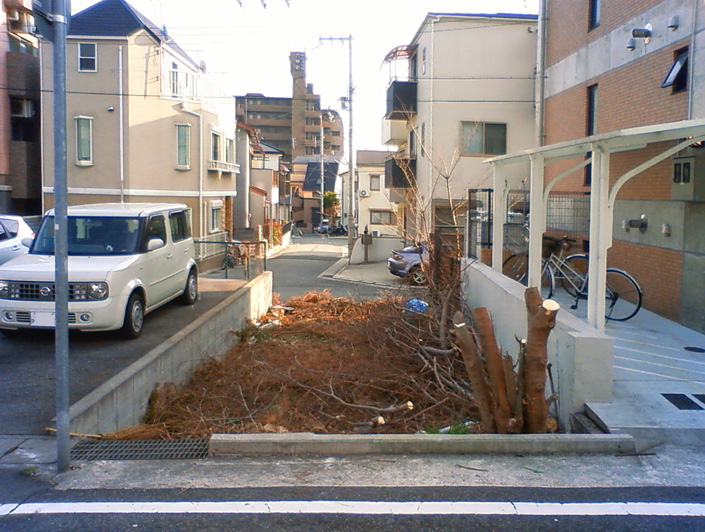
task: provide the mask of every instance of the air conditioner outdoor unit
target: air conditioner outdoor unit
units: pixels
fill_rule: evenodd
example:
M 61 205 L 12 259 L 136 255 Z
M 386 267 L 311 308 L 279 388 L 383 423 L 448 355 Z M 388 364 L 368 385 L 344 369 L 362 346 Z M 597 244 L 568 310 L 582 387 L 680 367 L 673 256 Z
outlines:
M 360 190 L 359 193 L 360 197 L 365 197 L 369 196 L 369 192 L 366 190 Z
M 11 102 L 11 117 L 22 118 L 30 118 L 34 116 L 34 105 L 32 100 L 24 99 L 12 99 Z

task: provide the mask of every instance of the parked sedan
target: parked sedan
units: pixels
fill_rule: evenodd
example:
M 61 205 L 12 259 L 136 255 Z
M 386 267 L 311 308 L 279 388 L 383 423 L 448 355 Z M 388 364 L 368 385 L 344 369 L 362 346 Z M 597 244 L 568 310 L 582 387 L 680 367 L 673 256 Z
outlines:
M 428 264 L 429 255 L 427 247 L 422 244 L 416 244 L 406 247 L 401 250 L 394 250 L 388 260 L 388 268 L 391 274 L 404 278 L 408 278 L 411 282 L 417 285 L 422 285 L 427 283 L 427 277 L 424 269 Z
M 34 233 L 20 216 L 8 215 L 0 215 L 0 265 L 18 256 L 26 254 L 29 248 L 22 243 L 22 240 L 27 238 L 34 239 Z

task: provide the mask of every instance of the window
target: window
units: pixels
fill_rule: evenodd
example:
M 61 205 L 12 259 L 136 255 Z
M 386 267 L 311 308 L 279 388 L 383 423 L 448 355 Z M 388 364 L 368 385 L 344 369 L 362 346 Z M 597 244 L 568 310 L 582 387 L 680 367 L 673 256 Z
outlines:
M 223 220 L 222 209 L 223 211 L 223 202 L 220 200 L 215 200 L 210 202 L 210 232 L 218 232 L 222 230 Z
M 161 215 L 154 215 L 149 220 L 142 246 L 143 251 L 147 251 L 147 246 L 149 241 L 156 238 L 161 239 L 165 244 L 167 241 L 165 217 Z
M 191 236 L 187 215 L 184 211 L 169 213 L 169 220 L 173 242 L 178 242 L 186 239 Z
M 392 225 L 396 223 L 393 211 L 370 211 L 370 224 L 383 225 Z
M 370 178 L 370 190 L 377 191 L 381 190 L 380 189 L 380 176 L 378 175 L 371 175 Z
M 212 135 L 212 161 L 221 161 L 221 135 L 217 133 L 213 132 Z
M 190 169 L 190 135 L 191 133 L 189 124 L 177 124 L 177 169 L 186 170 Z
M 601 0 L 589 0 L 589 30 L 592 30 L 600 25 L 601 5 Z
M 672 93 L 675 93 L 683 91 L 687 89 L 688 79 L 688 47 L 675 51 L 675 60 L 661 86 L 663 88 L 672 87 Z
M 235 161 L 235 143 L 234 139 L 227 139 L 226 142 L 226 162 L 230 163 L 234 163 Z
M 172 97 L 177 98 L 180 94 L 178 63 L 172 62 L 171 67 L 169 74 L 170 90 Z
M 461 122 L 461 138 L 462 148 L 461 150 L 463 155 L 500 155 L 506 153 L 506 124 L 475 122 Z
M 97 45 L 94 43 L 78 43 L 78 72 L 97 72 Z
M 92 123 L 93 119 L 90 117 L 76 117 L 76 164 L 80 166 L 89 166 L 93 164 L 92 155 Z

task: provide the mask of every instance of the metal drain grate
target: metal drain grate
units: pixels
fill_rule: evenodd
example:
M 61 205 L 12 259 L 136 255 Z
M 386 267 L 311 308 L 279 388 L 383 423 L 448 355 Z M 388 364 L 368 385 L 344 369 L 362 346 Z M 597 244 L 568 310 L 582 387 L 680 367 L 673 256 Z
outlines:
M 680 410 L 702 410 L 704 409 L 693 400 L 685 394 L 673 393 L 665 393 L 661 395 L 670 402 Z
M 83 440 L 77 443 L 71 450 L 71 459 L 79 461 L 104 460 L 151 460 L 202 459 L 208 457 L 208 439 L 184 439 L 182 440 Z

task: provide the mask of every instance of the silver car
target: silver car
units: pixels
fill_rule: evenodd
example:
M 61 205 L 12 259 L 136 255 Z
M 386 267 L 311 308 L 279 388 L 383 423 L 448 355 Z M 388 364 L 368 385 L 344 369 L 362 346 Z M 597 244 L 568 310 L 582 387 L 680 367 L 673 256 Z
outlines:
M 0 215 L 0 265 L 18 256 L 26 254 L 29 248 L 21 242 L 25 239 L 34 239 L 34 233 L 21 216 L 7 215 Z

